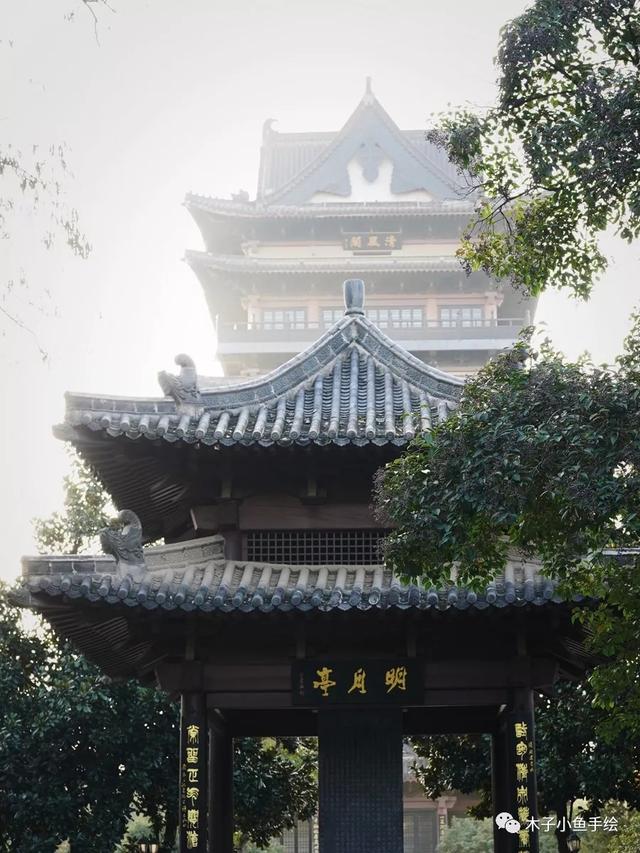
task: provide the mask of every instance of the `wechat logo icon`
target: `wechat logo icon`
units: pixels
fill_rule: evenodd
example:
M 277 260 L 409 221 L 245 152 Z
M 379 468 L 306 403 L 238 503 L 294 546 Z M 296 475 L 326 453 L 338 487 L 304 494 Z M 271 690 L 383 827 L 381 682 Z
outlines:
M 519 832 L 521 825 L 509 812 L 502 812 L 495 817 L 495 822 L 499 829 L 504 829 L 511 834 L 515 834 Z

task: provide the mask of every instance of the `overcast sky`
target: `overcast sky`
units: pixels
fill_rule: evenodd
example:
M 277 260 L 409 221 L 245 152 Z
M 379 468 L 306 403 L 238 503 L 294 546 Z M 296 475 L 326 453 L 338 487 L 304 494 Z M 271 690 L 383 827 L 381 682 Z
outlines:
M 255 195 L 262 123 L 272 117 L 281 131 L 338 129 L 357 105 L 370 74 L 375 94 L 401 128 L 424 128 L 431 113 L 464 103 L 482 107 L 491 104 L 495 95 L 494 58 L 500 25 L 526 8 L 519 0 L 450 0 L 446 3 L 429 0 L 226 0 L 110 0 L 114 11 L 100 10 L 97 42 L 90 16 L 77 0 L 3 0 L 0 51 L 0 137 L 25 151 L 65 142 L 72 177 L 65 181 L 66 201 L 76 209 L 93 248 L 88 260 L 75 259 L 60 242 L 47 252 L 42 246 L 43 216 L 22 208 L 8 219 L 13 238 L 0 243 L 2 282 L 25 275 L 29 289 L 17 287 L 0 307 L 18 313 L 37 334 L 37 341 L 7 320 L 1 326 L 3 392 L 0 431 L 3 450 L 2 577 L 16 577 L 21 553 L 33 551 L 30 518 L 56 510 L 61 500 L 61 480 L 67 467 L 63 446 L 51 436 L 51 426 L 62 419 L 64 390 L 157 395 L 156 371 L 171 367 L 174 353 L 187 350 L 205 375 L 216 372 L 213 330 L 198 281 L 182 260 L 185 248 L 201 248 L 199 233 L 181 203 L 187 190 L 224 197 L 242 188 Z M 579 306 L 560 293 L 544 296 L 538 313 L 557 345 L 572 355 L 588 348 L 598 361 L 611 360 L 619 350 L 630 311 L 639 294 L 637 274 L 640 247 L 607 241 L 614 262 L 588 305 Z M 37 343 L 49 353 L 43 363 Z

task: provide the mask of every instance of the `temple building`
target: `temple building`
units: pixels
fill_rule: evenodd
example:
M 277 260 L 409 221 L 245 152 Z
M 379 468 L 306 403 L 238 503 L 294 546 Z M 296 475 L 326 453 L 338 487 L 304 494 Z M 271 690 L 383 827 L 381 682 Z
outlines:
M 527 830 L 525 817 L 535 818 L 534 696 L 559 678 L 580 675 L 590 663 L 580 625 L 571 616 L 582 600 L 565 601 L 535 560 L 513 555 L 502 575 L 477 592 L 451 583 L 442 590 L 396 578 L 382 560 L 379 545 L 386 530 L 371 512 L 371 482 L 377 468 L 400 455 L 414 436 L 446 420 L 459 404 L 464 382 L 412 355 L 366 314 L 363 281 L 348 280 L 343 315 L 302 352 L 264 375 L 229 384 L 200 377 L 188 355 L 178 355 L 179 374 L 159 374 L 162 396 L 144 398 L 68 393 L 65 420 L 55 431 L 95 469 L 120 510 L 117 521 L 102 532 L 102 556 L 33 556 L 23 560 L 23 580 L 14 600 L 38 612 L 110 677 L 133 677 L 159 686 L 181 700 L 179 812 L 180 853 L 233 853 L 233 738 L 242 736 L 317 735 L 319 760 L 319 853 L 406 853 L 424 853 L 428 839 L 403 805 L 403 737 L 411 734 L 484 733 L 491 735 L 494 813 L 513 815 L 506 829 L 495 826 L 495 853 L 538 853 L 538 833 Z M 437 810 L 446 820 L 446 801 Z M 164 544 L 143 546 L 163 537 Z
M 433 366 L 463 377 L 474 372 L 495 352 L 513 344 L 521 328 L 531 322 L 536 300 L 522 298 L 507 284 L 494 282 L 482 271 L 466 276 L 455 253 L 477 202 L 468 182 L 449 162 L 442 150 L 426 140 L 424 130 L 400 130 L 373 94 L 369 79 L 364 96 L 340 132 L 277 133 L 269 119 L 264 126 L 256 200 L 241 192 L 229 200 L 189 194 L 184 202 L 203 235 L 204 250 L 188 252 L 186 258 L 201 282 L 217 333 L 217 353 L 227 376 L 250 376 L 266 372 L 304 350 L 343 315 L 338 296 L 343 279 L 358 277 L 367 279 L 367 318 L 412 354 Z

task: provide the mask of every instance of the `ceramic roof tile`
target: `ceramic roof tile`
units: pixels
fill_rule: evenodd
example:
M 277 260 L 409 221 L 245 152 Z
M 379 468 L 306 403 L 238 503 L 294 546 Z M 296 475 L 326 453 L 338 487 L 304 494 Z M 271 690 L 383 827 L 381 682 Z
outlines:
M 292 204 L 266 204 L 259 201 L 241 201 L 188 193 L 184 203 L 188 210 L 194 214 L 201 212 L 230 218 L 271 219 L 320 219 L 372 217 L 389 215 L 407 217 L 434 216 L 471 216 L 476 208 L 474 200 L 454 199 L 439 201 L 346 202 L 325 202 L 296 205 Z
M 48 602 L 63 598 L 150 609 L 214 612 L 294 610 L 365 610 L 389 608 L 444 611 L 562 603 L 554 582 L 542 576 L 539 563 L 534 560 L 510 560 L 503 575 L 490 583 L 479 593 L 459 587 L 454 582 L 446 589 L 428 588 L 418 583 L 405 584 L 384 566 L 330 565 L 284 565 L 232 560 L 224 558 L 224 539 L 219 536 L 145 549 L 146 568 L 134 578 L 110 557 L 24 557 L 22 587 L 14 593 L 14 598 L 23 605 L 46 608 Z
M 443 421 L 457 405 L 464 382 L 456 377 L 428 366 L 395 344 L 358 310 L 345 316 L 308 349 L 265 376 L 253 380 L 193 390 L 190 397 L 181 396 L 180 377 L 169 377 L 168 389 L 175 391 L 174 398 L 141 399 L 96 397 L 84 394 L 67 394 L 66 421 L 59 435 L 70 438 L 69 430 L 86 429 L 116 437 L 218 445 L 257 444 L 264 446 L 275 444 L 406 444 L 415 434 Z M 187 365 L 186 370 L 194 370 L 191 360 L 181 357 Z
M 185 255 L 187 262 L 194 268 L 200 268 L 244 274 L 294 275 L 303 274 L 330 274 L 343 272 L 347 274 L 363 274 L 376 271 L 383 271 L 387 273 L 422 273 L 426 271 L 443 272 L 459 272 L 461 268 L 459 259 L 453 255 L 423 257 L 418 258 L 387 256 L 350 256 L 331 258 L 292 259 L 237 255 L 215 255 L 204 251 L 188 250 Z

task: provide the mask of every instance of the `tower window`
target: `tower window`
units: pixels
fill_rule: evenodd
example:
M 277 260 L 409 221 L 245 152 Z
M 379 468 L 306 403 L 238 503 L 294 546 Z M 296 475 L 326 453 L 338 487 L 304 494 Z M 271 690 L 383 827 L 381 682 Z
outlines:
M 303 308 L 283 308 L 281 309 L 264 309 L 262 313 L 262 324 L 264 329 L 274 330 L 293 329 L 304 329 L 306 324 L 306 310 Z
M 418 328 L 423 326 L 423 309 L 419 307 L 374 307 L 366 310 L 366 316 L 380 328 Z
M 440 325 L 445 328 L 462 327 L 471 327 L 484 325 L 484 309 L 482 305 L 459 305 L 455 306 L 440 306 L 439 313 Z

